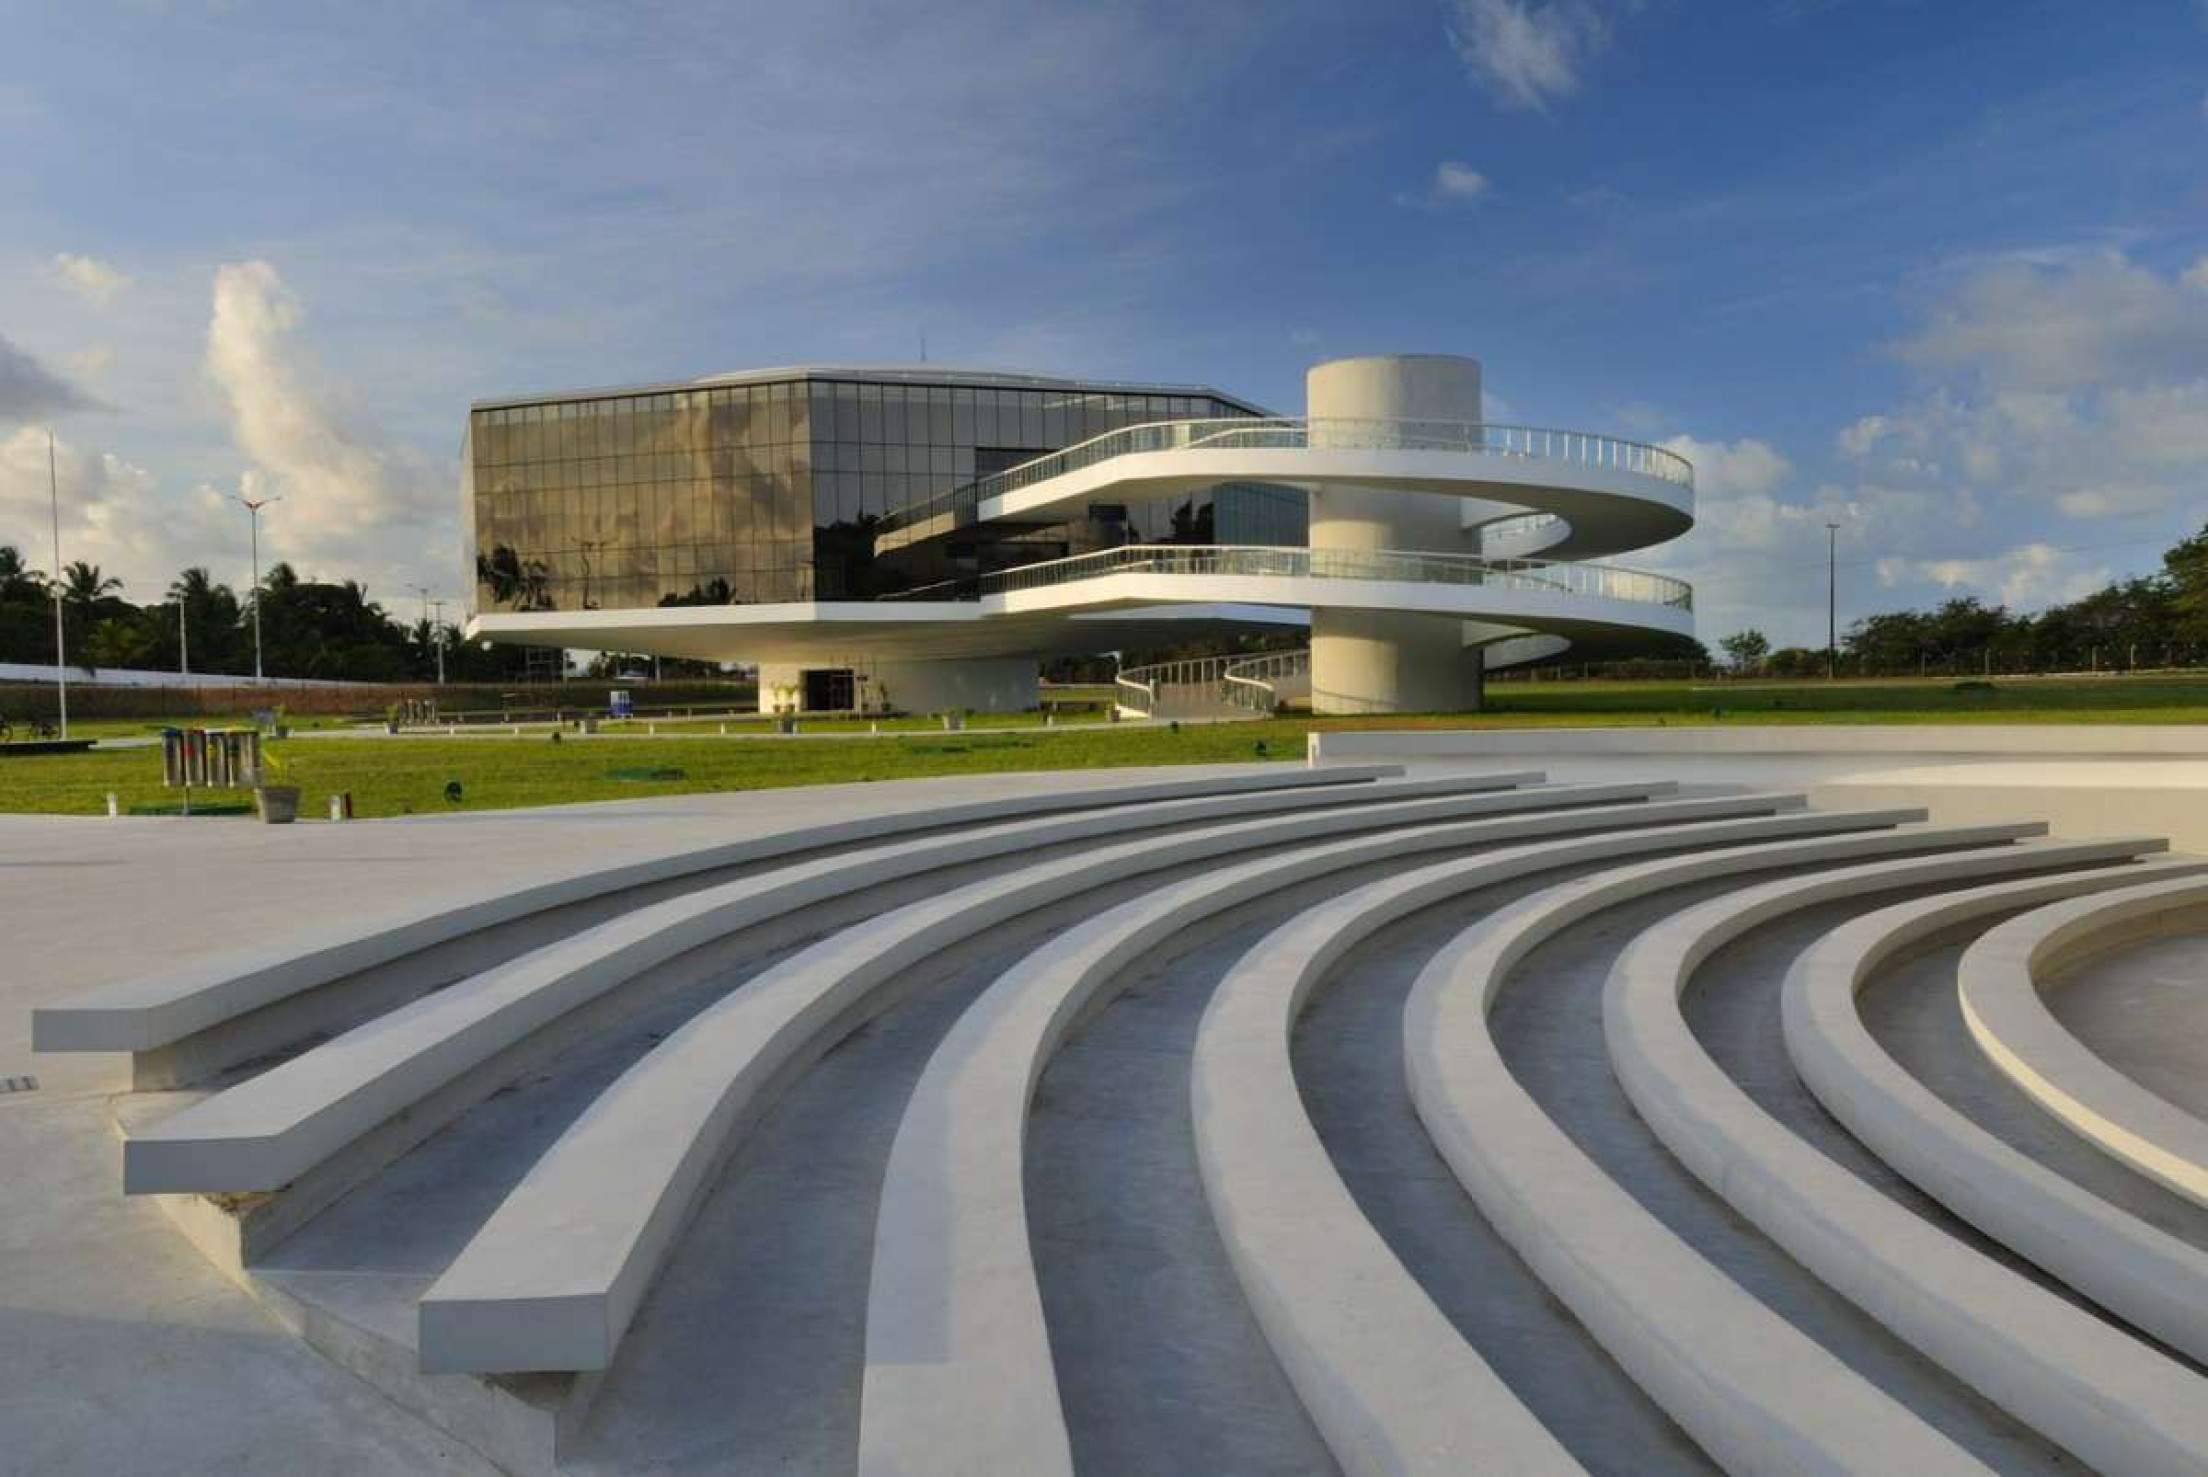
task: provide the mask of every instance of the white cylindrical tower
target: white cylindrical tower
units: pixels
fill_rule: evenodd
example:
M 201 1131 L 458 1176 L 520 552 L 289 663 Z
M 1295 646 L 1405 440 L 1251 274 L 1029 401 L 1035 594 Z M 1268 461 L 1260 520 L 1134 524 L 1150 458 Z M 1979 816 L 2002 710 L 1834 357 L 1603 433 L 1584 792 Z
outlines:
M 1318 607 L 1311 612 L 1312 705 L 1320 713 L 1372 713 L 1474 710 L 1481 704 L 1480 654 L 1465 648 L 1463 621 L 1455 617 Z M 1476 359 L 1450 355 L 1378 355 L 1331 360 L 1307 371 L 1307 415 L 1313 420 L 1421 421 L 1475 423 L 1482 419 L 1481 370 Z M 1326 483 L 1312 487 L 1309 500 L 1311 548 L 1447 553 L 1463 546 L 1460 500 L 1435 495 Z

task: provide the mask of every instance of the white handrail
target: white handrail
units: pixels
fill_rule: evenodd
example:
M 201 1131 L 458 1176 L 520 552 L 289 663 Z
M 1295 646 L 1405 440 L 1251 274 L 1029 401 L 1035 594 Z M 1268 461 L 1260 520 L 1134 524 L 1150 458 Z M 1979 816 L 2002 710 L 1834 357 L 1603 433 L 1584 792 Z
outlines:
M 988 595 L 1045 588 L 1076 581 L 1130 573 L 1176 575 L 1381 580 L 1539 590 L 1692 610 L 1692 586 L 1668 576 L 1604 564 L 1386 550 L 1319 549 L 1254 545 L 1157 545 L 1123 546 L 903 591 L 884 599 L 973 599 Z

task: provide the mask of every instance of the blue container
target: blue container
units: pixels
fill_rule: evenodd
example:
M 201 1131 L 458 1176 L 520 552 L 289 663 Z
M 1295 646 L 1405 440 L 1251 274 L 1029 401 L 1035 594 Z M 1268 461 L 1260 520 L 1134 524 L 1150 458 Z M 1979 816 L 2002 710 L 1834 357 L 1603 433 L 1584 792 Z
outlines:
M 612 719 L 625 719 L 632 716 L 633 708 L 632 693 L 625 689 L 614 689 L 609 692 L 608 712 Z

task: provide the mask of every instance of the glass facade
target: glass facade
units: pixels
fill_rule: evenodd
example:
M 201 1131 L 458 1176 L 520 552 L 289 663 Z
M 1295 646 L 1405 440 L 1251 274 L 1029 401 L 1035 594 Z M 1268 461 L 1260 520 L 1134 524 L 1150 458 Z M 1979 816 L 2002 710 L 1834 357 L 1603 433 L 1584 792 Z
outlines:
M 1131 542 L 1304 543 L 1303 497 L 1292 489 L 1234 485 L 1173 504 L 1089 505 L 1078 518 L 1044 525 L 976 525 L 876 560 L 871 529 L 883 516 L 1026 460 L 1131 423 L 1253 414 L 1213 395 L 1035 383 L 976 376 L 821 371 L 779 378 L 495 405 L 472 410 L 462 449 L 463 503 L 480 610 L 539 610 L 866 599 L 945 579 Z

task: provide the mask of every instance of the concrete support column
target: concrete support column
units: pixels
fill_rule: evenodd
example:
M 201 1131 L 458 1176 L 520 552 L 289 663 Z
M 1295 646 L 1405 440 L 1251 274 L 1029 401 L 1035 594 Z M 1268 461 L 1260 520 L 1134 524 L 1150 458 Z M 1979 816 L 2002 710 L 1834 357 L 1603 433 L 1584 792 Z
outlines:
M 1464 649 L 1464 622 L 1453 617 L 1320 607 L 1312 611 L 1312 704 L 1321 714 L 1475 710 L 1480 706 L 1482 669 L 1477 654 Z M 1482 418 L 1480 366 L 1474 359 L 1445 355 L 1389 355 L 1340 359 L 1316 365 L 1307 374 L 1307 414 L 1314 419 L 1477 422 Z M 1462 512 L 1458 500 L 1442 496 L 1330 483 L 1311 490 L 1309 544 L 1311 548 L 1453 553 L 1463 546 Z

